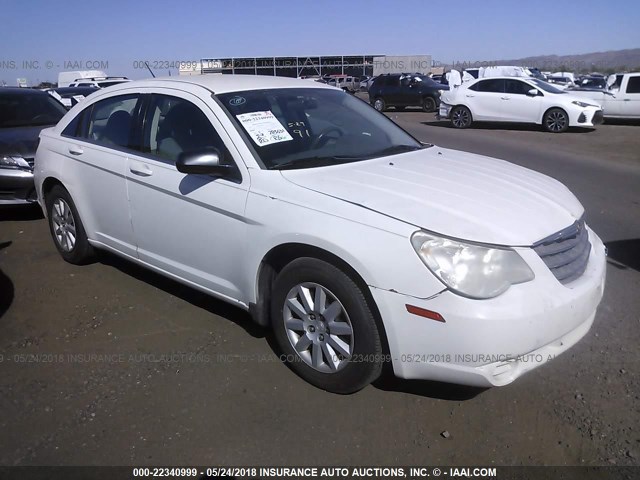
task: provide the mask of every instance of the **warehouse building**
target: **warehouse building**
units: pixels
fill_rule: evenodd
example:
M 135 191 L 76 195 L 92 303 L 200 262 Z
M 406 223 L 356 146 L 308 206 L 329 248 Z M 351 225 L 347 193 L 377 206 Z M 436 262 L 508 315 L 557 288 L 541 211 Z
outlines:
M 348 55 L 346 56 L 318 56 L 268 57 L 212 58 L 202 59 L 199 63 L 180 70 L 180 75 L 192 75 L 216 73 L 221 74 L 240 74 L 297 77 L 315 77 L 340 74 L 355 76 L 372 76 L 386 73 L 417 72 L 427 74 L 431 72 L 431 55 L 396 56 L 374 55 Z

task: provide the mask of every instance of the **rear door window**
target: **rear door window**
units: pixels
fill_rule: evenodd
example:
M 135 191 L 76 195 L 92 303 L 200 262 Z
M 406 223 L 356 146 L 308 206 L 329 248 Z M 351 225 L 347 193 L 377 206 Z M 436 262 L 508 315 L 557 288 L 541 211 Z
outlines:
M 89 140 L 107 146 L 114 146 L 126 148 L 136 149 L 140 146 L 132 144 L 134 120 L 140 100 L 140 95 L 136 94 L 129 94 L 109 98 L 93 104 L 91 113 L 89 118 L 88 127 L 86 135 Z
M 473 85 L 470 89 L 480 92 L 500 93 L 504 93 L 505 89 L 505 83 L 504 79 L 489 79 L 485 80 L 482 80 Z

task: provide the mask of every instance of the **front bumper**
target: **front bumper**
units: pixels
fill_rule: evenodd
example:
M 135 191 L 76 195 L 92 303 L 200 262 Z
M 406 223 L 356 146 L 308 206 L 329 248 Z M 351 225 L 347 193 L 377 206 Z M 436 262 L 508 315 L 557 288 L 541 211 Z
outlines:
M 402 378 L 433 380 L 482 387 L 506 385 L 527 372 L 545 363 L 577 343 L 589 330 L 594 320 L 596 309 L 603 295 L 606 267 L 605 247 L 593 232 L 589 231 L 592 248 L 588 265 L 583 275 L 567 285 L 561 285 L 532 249 L 518 250 L 537 275 L 533 281 L 513 286 L 505 293 L 493 299 L 475 300 L 462 297 L 449 291 L 445 291 L 429 299 L 420 299 L 385 290 L 371 288 L 372 294 L 379 308 L 385 327 L 395 375 Z M 440 313 L 446 319 L 444 323 L 408 313 L 407 304 Z
M 37 201 L 36 192 L 34 186 L 34 181 L 33 172 L 27 170 L 15 169 L 8 169 L 2 168 L 0 171 L 0 205 L 14 205 L 32 203 Z
M 593 127 L 602 124 L 604 116 L 602 110 L 589 109 L 585 109 L 579 113 L 575 119 L 575 122 L 570 122 L 570 126 L 589 127 Z

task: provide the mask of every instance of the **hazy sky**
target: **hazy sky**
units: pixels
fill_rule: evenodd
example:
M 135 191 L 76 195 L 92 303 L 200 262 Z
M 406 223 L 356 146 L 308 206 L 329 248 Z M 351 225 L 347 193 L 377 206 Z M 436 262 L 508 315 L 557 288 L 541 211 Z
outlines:
M 640 0 L 619 0 L 615 2 L 551 0 L 517 1 L 425 1 L 414 0 L 384 1 L 337 0 L 325 1 L 250 0 L 230 1 L 99 0 L 94 2 L 71 2 L 28 0 L 0 0 L 0 79 L 14 86 L 17 77 L 27 77 L 31 83 L 46 80 L 56 80 L 58 71 L 65 70 L 65 61 L 77 66 L 89 62 L 108 64 L 108 74 L 142 78 L 148 76 L 148 71 L 134 68 L 134 61 L 189 61 L 203 58 L 255 56 L 368 54 L 431 54 L 434 60 L 445 62 L 485 61 L 545 54 L 572 54 L 640 47 Z M 24 62 L 30 62 L 31 69 L 23 69 Z

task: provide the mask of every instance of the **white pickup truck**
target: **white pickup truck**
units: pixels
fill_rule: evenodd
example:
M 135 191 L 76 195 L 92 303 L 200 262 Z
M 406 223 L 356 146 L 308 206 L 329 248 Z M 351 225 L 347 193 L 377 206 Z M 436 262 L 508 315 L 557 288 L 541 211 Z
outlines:
M 617 74 L 610 76 L 607 80 L 607 88 L 603 90 L 601 89 L 582 89 L 578 88 L 566 90 L 573 96 L 578 96 L 589 99 L 602 106 L 603 112 L 605 118 L 617 118 L 640 119 L 640 72 Z

